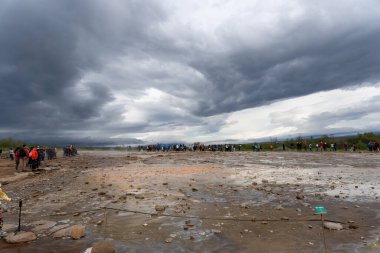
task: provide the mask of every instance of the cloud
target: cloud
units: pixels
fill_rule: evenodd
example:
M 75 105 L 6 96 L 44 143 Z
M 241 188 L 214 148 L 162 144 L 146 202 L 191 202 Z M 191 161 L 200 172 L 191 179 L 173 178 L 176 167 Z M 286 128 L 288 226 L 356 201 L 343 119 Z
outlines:
M 281 102 L 292 103 L 293 99 L 324 91 L 346 94 L 343 89 L 359 87 L 363 84 L 376 87 L 380 77 L 380 25 L 380 3 L 374 0 L 354 1 L 318 1 L 314 2 L 296 1 L 232 1 L 210 0 L 200 2 L 188 1 L 106 1 L 94 0 L 76 1 L 72 0 L 59 2 L 43 0 L 29 2 L 4 0 L 0 12 L 0 107 L 2 111 L 0 130 L 4 136 L 15 135 L 37 139 L 72 136 L 102 140 L 109 138 L 134 140 L 194 140 L 198 138 L 206 140 L 221 139 L 221 132 L 227 135 L 224 139 L 245 137 L 231 129 L 240 124 L 238 120 L 228 120 L 243 111 L 261 108 Z M 349 129 L 360 114 L 364 117 L 374 114 L 369 106 L 356 111 L 342 107 L 340 112 L 313 111 L 313 116 L 304 117 L 305 112 L 292 111 L 294 118 L 290 119 L 272 110 L 261 133 L 246 132 L 246 136 L 289 134 L 299 131 L 334 131 L 342 128 L 331 121 L 346 122 Z M 269 111 L 259 109 L 260 115 L 248 118 L 255 122 Z M 331 127 L 319 126 L 317 122 L 324 122 Z M 372 127 L 377 126 L 377 120 L 372 120 Z

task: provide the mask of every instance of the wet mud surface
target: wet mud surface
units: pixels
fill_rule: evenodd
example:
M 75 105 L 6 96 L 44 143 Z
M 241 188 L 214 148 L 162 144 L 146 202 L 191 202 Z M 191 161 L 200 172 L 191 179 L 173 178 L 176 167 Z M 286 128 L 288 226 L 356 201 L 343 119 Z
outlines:
M 64 221 L 74 224 L 85 224 L 86 236 L 80 240 L 64 239 L 54 239 L 50 236 L 39 237 L 35 242 L 16 245 L 0 242 L 0 252 L 83 252 L 99 239 L 111 238 L 118 252 L 326 252 L 353 252 L 380 252 L 380 202 L 378 198 L 380 194 L 380 155 L 367 153 L 338 153 L 272 152 L 263 153 L 241 152 L 225 153 L 221 152 L 154 153 L 106 151 L 81 151 L 79 156 L 46 161 L 38 175 L 25 172 L 14 175 L 12 162 L 0 160 L 1 180 L 7 184 L 2 187 L 13 199 L 23 199 L 22 229 L 28 231 L 30 223 L 37 220 Z M 320 216 L 315 214 L 314 206 L 326 206 L 327 212 L 323 219 L 342 223 L 343 230 L 323 230 Z M 10 211 L 5 214 L 5 224 L 18 224 L 18 202 L 9 203 Z

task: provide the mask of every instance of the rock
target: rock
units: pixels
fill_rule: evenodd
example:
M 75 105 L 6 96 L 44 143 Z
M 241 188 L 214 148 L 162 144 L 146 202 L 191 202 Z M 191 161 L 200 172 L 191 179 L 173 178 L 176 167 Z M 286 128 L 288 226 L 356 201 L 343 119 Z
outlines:
M 23 243 L 33 241 L 37 239 L 37 236 L 32 232 L 28 232 L 20 231 L 22 232 L 15 233 L 11 233 L 6 236 L 5 239 L 7 243 Z
M 262 179 L 262 183 L 265 184 L 269 183 L 269 181 L 265 179 Z
M 215 229 L 211 229 L 211 232 L 215 234 L 220 234 L 221 232 L 221 230 Z
M 135 199 L 144 199 L 144 196 L 139 194 L 136 194 L 135 197 Z
M 116 251 L 113 243 L 109 240 L 102 240 L 95 243 L 92 248 L 91 253 L 115 253 Z
M 103 196 L 107 194 L 106 192 L 99 192 L 98 194 L 99 196 Z
M 275 187 L 272 191 L 272 193 L 279 195 L 283 194 L 282 193 L 282 189 L 279 187 Z
M 246 203 L 241 203 L 240 206 L 240 208 L 249 209 L 250 208 L 249 203 L 248 203 L 244 202 Z
M 296 199 L 300 199 L 298 200 L 304 199 L 304 196 L 302 192 L 298 192 L 296 195 Z
M 281 220 L 289 220 L 289 217 L 281 217 Z
M 349 224 L 349 229 L 357 229 L 360 227 L 357 225 L 353 224 Z
M 198 191 L 198 189 L 196 188 L 192 188 L 193 193 L 194 192 Z
M 299 208 L 296 209 L 297 212 L 301 212 L 302 210 Z
M 269 223 L 266 221 L 262 221 L 261 224 L 265 224 L 265 225 Z
M 161 212 L 165 211 L 166 207 L 165 205 L 157 205 L 156 204 L 155 209 L 157 212 Z
M 327 221 L 323 222 L 324 229 L 325 228 L 331 230 L 342 230 L 343 228 L 342 224 L 340 223 L 332 222 L 328 222 Z
M 85 226 L 81 225 L 75 225 L 71 227 L 71 237 L 74 239 L 79 239 L 85 235 Z
M 272 190 L 272 188 L 268 186 L 263 189 L 267 192 L 271 192 Z
M 257 182 L 253 182 L 252 185 L 257 185 L 258 183 Z
M 166 238 L 165 241 L 167 243 L 171 243 L 173 240 L 173 238 Z
M 275 207 L 275 210 L 283 210 L 284 208 L 280 205 L 279 205 Z

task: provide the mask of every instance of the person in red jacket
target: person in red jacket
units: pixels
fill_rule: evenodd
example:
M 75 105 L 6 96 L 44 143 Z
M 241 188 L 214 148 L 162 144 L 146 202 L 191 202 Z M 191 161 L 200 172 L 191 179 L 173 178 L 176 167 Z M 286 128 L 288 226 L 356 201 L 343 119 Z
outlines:
M 38 153 L 37 149 L 33 147 L 29 153 L 30 163 L 30 164 L 32 171 L 35 171 L 38 165 Z

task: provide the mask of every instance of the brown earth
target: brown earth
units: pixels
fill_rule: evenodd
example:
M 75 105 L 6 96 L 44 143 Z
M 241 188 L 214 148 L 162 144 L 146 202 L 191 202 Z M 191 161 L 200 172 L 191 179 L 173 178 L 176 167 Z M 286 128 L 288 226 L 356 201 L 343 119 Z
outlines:
M 13 163 L 4 159 L 0 160 L 1 181 L 5 183 L 3 190 L 14 199 L 9 212 L 5 214 L 5 223 L 18 224 L 18 199 L 23 199 L 22 220 L 22 230 L 30 230 L 30 223 L 39 220 L 63 221 L 68 220 L 73 224 L 86 224 L 86 237 L 75 241 L 70 239 L 54 239 L 50 236 L 39 237 L 37 241 L 28 244 L 12 245 L 0 241 L 0 252 L 83 252 L 95 242 L 104 239 L 112 239 L 117 252 L 326 252 L 349 252 L 380 252 L 379 189 L 380 169 L 380 155 L 367 153 L 339 153 L 275 152 L 254 153 L 250 152 L 210 152 L 158 153 L 103 151 L 81 151 L 77 157 L 64 157 L 60 154 L 58 159 L 44 162 L 38 175 L 30 172 L 15 173 Z M 342 223 L 345 229 L 339 231 L 322 229 L 320 217 L 313 209 L 317 204 L 326 207 L 327 213 L 323 219 Z

